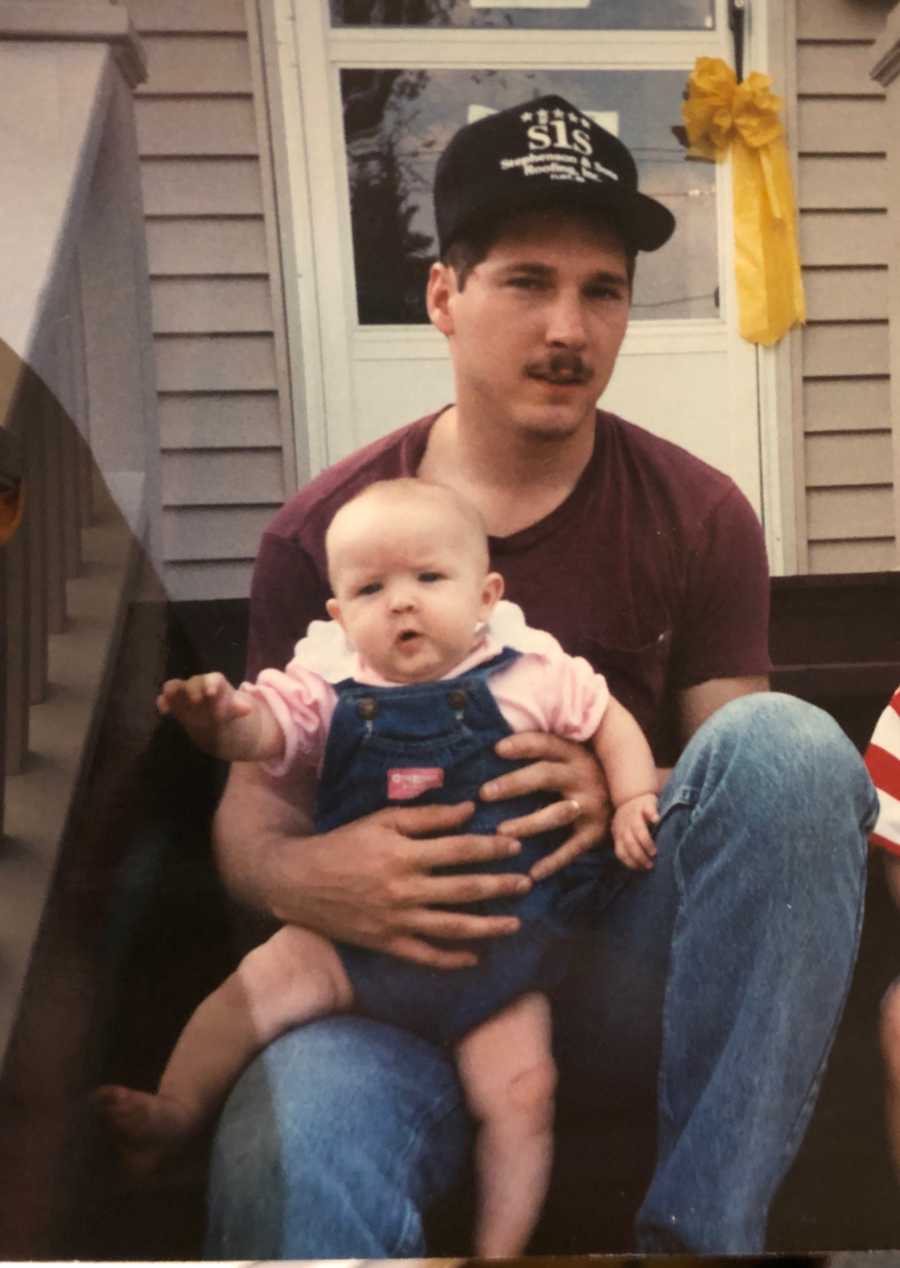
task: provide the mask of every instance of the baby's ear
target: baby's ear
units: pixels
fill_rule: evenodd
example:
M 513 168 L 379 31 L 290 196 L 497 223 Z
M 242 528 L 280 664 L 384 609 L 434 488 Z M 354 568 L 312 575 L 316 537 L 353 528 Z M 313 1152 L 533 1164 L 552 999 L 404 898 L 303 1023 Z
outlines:
M 484 579 L 481 598 L 482 602 L 482 618 L 487 617 L 504 594 L 504 581 L 502 575 L 496 572 L 489 572 Z
M 326 610 L 331 619 L 342 625 L 340 604 L 337 599 L 332 597 L 326 601 Z

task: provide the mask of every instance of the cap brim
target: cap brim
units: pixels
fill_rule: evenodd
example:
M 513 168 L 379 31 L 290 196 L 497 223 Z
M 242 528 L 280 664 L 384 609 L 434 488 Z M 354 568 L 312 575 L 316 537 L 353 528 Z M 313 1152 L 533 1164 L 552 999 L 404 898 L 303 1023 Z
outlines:
M 556 207 L 571 208 L 589 216 L 593 212 L 611 214 L 627 246 L 634 250 L 653 251 L 663 246 L 672 235 L 676 226 L 675 217 L 665 205 L 637 191 L 625 190 L 610 182 L 596 185 L 565 183 L 537 194 L 528 189 L 510 190 L 486 204 L 482 203 L 460 222 L 451 236 L 455 238 L 475 223 L 514 213 Z M 449 240 L 441 244 L 443 250 L 449 244 Z

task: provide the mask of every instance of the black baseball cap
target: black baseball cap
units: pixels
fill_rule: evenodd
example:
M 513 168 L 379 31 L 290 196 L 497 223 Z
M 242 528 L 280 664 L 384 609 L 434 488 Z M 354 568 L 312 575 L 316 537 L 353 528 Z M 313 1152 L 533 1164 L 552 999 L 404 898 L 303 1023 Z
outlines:
M 559 206 L 611 214 L 628 247 L 651 252 L 665 244 L 675 228 L 675 217 L 663 204 L 639 192 L 636 164 L 627 146 L 574 105 L 557 95 L 547 95 L 484 117 L 457 130 L 438 161 L 433 189 L 440 255 L 459 234 L 479 221 L 520 211 Z

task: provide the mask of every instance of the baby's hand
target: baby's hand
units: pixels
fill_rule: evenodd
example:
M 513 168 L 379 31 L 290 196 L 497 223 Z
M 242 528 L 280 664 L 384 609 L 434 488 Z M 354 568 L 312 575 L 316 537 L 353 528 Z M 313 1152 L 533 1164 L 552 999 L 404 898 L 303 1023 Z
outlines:
M 162 715 L 174 717 L 185 729 L 196 744 L 208 751 L 216 751 L 216 742 L 223 728 L 237 719 L 248 715 L 252 708 L 252 701 L 246 694 L 234 688 L 221 673 L 213 672 L 193 676 L 187 680 L 173 679 L 165 682 L 157 699 L 157 708 Z
M 620 861 L 630 868 L 648 870 L 653 867 L 653 860 L 657 852 L 649 828 L 659 822 L 657 796 L 651 792 L 631 798 L 616 809 L 611 825 L 615 854 Z

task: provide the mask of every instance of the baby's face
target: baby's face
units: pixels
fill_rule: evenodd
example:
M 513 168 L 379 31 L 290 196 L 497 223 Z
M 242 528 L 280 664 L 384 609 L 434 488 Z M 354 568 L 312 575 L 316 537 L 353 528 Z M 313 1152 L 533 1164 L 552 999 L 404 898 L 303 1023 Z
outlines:
M 352 645 L 385 680 L 401 683 L 439 679 L 467 657 L 474 644 L 477 624 L 487 616 L 503 588 L 498 574 L 485 574 L 483 556 L 475 549 L 471 533 L 448 506 L 400 503 L 393 509 L 378 499 L 352 506 L 330 544 L 329 561 L 335 596 L 328 604 L 330 614 L 342 624 Z

